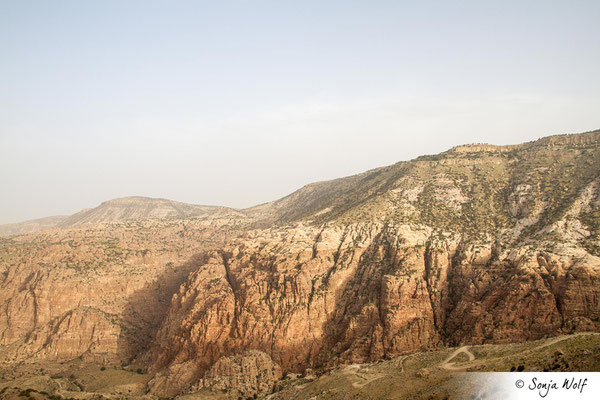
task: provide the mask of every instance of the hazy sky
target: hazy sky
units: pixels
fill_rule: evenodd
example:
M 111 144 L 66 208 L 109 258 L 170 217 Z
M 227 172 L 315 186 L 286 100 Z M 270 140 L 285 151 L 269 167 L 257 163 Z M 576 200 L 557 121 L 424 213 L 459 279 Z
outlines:
M 111 198 L 134 195 L 168 198 L 191 203 L 245 207 L 279 198 L 308 183 L 349 175 L 421 155 L 441 152 L 457 144 L 483 142 L 498 144 L 518 143 L 553 134 L 600 129 L 600 1 L 323 1 L 54 1 L 0 0 L 0 224 L 52 215 L 69 214 Z

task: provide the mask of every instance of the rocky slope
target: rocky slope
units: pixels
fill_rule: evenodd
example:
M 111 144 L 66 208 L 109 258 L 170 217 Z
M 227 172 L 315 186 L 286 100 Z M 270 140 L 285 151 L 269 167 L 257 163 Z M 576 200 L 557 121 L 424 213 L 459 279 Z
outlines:
M 225 209 L 191 219 L 167 206 L 134 217 L 181 217 L 177 218 L 133 219 L 93 226 L 94 216 L 77 219 L 91 224 L 4 239 L 0 247 L 0 350 L 7 361 L 86 359 L 106 363 L 140 363 L 151 373 L 147 388 L 156 395 L 169 396 L 203 387 L 227 388 L 232 397 L 269 394 L 280 374 L 327 370 L 341 364 L 374 361 L 407 353 L 462 344 L 509 343 L 580 331 L 600 331 L 600 131 L 582 134 L 555 136 L 516 146 L 462 145 L 439 155 L 425 156 L 351 177 L 308 185 L 283 199 L 239 212 Z M 99 210 L 100 220 L 131 217 L 126 202 Z
M 130 220 L 122 222 L 51 230 L 22 236 L 0 239 L 0 358 L 6 362 L 20 362 L 26 360 L 51 360 L 62 361 L 77 358 L 111 364 L 127 363 L 150 343 L 169 306 L 171 297 L 190 271 L 202 263 L 202 259 L 194 256 L 203 250 L 221 247 L 243 221 L 226 218 L 196 218 L 192 219 Z

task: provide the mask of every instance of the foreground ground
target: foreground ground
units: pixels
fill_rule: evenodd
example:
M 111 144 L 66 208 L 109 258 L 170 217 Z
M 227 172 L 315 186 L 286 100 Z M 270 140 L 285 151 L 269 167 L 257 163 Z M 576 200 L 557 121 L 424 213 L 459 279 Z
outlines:
M 333 369 L 319 376 L 308 373 L 304 376 L 288 375 L 276 384 L 268 399 L 402 399 L 406 398 L 423 399 L 468 398 L 474 389 L 470 383 L 469 372 L 498 371 L 600 371 L 600 333 L 581 333 L 517 344 L 469 346 L 443 350 L 417 353 L 369 364 L 352 364 Z M 158 399 L 146 393 L 146 383 L 150 378 L 139 366 L 131 365 L 117 369 L 94 364 L 86 364 L 79 360 L 65 363 L 3 364 L 0 370 L 0 399 Z M 238 394 L 205 390 L 176 397 L 180 399 L 238 399 Z

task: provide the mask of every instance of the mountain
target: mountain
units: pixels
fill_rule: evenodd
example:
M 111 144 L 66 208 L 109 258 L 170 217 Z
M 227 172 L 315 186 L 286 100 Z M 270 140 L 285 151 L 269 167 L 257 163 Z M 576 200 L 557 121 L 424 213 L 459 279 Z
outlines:
M 122 221 L 130 219 L 173 218 L 185 218 L 202 216 L 219 213 L 236 213 L 233 209 L 224 207 L 195 205 L 162 199 L 135 196 L 115 199 L 104 202 L 96 208 L 84 210 L 70 216 L 61 216 L 51 217 L 14 224 L 0 225 L 0 236 L 4 236 L 27 233 L 49 228 L 76 226 L 86 224 L 100 224 L 110 222 Z
M 361 221 L 388 220 L 406 223 L 424 223 L 438 227 L 454 227 L 456 223 L 478 232 L 513 228 L 515 220 L 525 212 L 524 205 L 513 204 L 519 199 L 509 197 L 520 186 L 519 192 L 530 190 L 525 197 L 544 202 L 539 216 L 541 220 L 555 219 L 582 189 L 598 176 L 600 130 L 582 134 L 553 136 L 518 145 L 498 146 L 477 144 L 458 146 L 440 154 L 421 157 L 345 178 L 310 184 L 282 199 L 246 210 L 250 213 L 276 224 L 307 220 L 317 224 L 333 222 L 350 223 Z
M 31 220 L 18 223 L 0 225 L 0 236 L 20 235 L 45 229 L 53 228 L 60 225 L 64 221 L 69 217 L 67 216 L 52 216 L 39 219 Z
M 516 146 L 469 145 L 456 147 L 442 154 L 422 157 L 346 178 L 309 185 L 283 199 L 246 211 L 271 228 L 250 232 L 212 255 L 204 266 L 193 272 L 177 294 L 150 351 L 154 376 L 149 385 L 153 393 L 167 396 L 206 384 L 200 377 L 217 373 L 211 369 L 224 357 L 260 349 L 285 371 L 299 373 L 307 368 L 325 370 L 344 363 L 372 362 L 382 358 L 465 343 L 502 343 L 537 339 L 550 335 L 600 329 L 600 257 L 599 249 L 600 163 L 600 131 L 583 134 L 552 137 Z
M 121 221 L 129 219 L 172 218 L 186 218 L 206 215 L 218 211 L 224 211 L 229 209 L 224 207 L 195 205 L 163 199 L 140 197 L 124 197 L 103 202 L 100 206 L 89 210 L 82 211 L 71 216 L 58 225 L 62 227 L 73 226 L 88 224 L 99 224 L 109 222 Z
M 63 228 L 0 239 L 0 352 L 8 367 L 22 363 L 63 375 L 68 369 L 63 363 L 83 363 L 86 368 L 132 371 L 139 369 L 144 381 L 135 387 L 140 396 L 148 393 L 169 398 L 184 393 L 227 389 L 226 398 L 267 396 L 287 374 L 322 374 L 346 364 L 369 363 L 460 345 L 508 344 L 582 332 L 600 332 L 600 131 L 571 135 L 558 135 L 514 146 L 466 145 L 349 177 L 308 185 L 282 199 L 245 210 L 210 210 L 198 216 L 163 214 L 170 206 L 156 207 L 163 211 L 131 212 L 126 204 L 110 205 Z M 73 378 L 60 384 L 78 384 L 84 389 L 94 390 Z M 154 215 L 148 219 L 126 219 L 133 215 Z M 115 223 L 97 225 L 118 215 Z

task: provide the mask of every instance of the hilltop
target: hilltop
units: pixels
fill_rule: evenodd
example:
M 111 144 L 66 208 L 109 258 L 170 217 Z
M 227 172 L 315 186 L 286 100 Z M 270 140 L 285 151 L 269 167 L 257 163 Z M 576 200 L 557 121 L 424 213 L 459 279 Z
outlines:
M 64 221 L 60 223 L 60 227 L 75 226 L 85 224 L 99 224 L 109 222 L 122 221 L 130 219 L 136 219 L 185 218 L 202 216 L 218 212 L 225 212 L 231 209 L 224 207 L 195 205 L 164 199 L 151 198 L 135 196 L 115 199 L 104 202 L 97 207 L 89 210 L 82 211 L 71 216 Z
M 130 219 L 152 219 L 175 218 L 187 218 L 219 214 L 235 214 L 234 210 L 226 207 L 194 205 L 165 199 L 131 196 L 105 201 L 95 208 L 83 210 L 70 216 L 58 216 L 6 225 L 0 225 L 0 236 L 23 234 L 44 229 L 69 227 L 87 224 L 88 225 L 122 221 Z
M 66 220 L 70 216 L 53 216 L 49 217 L 45 217 L 40 219 L 31 220 L 18 223 L 0 225 L 0 236 L 5 236 L 18 235 L 56 227 Z

